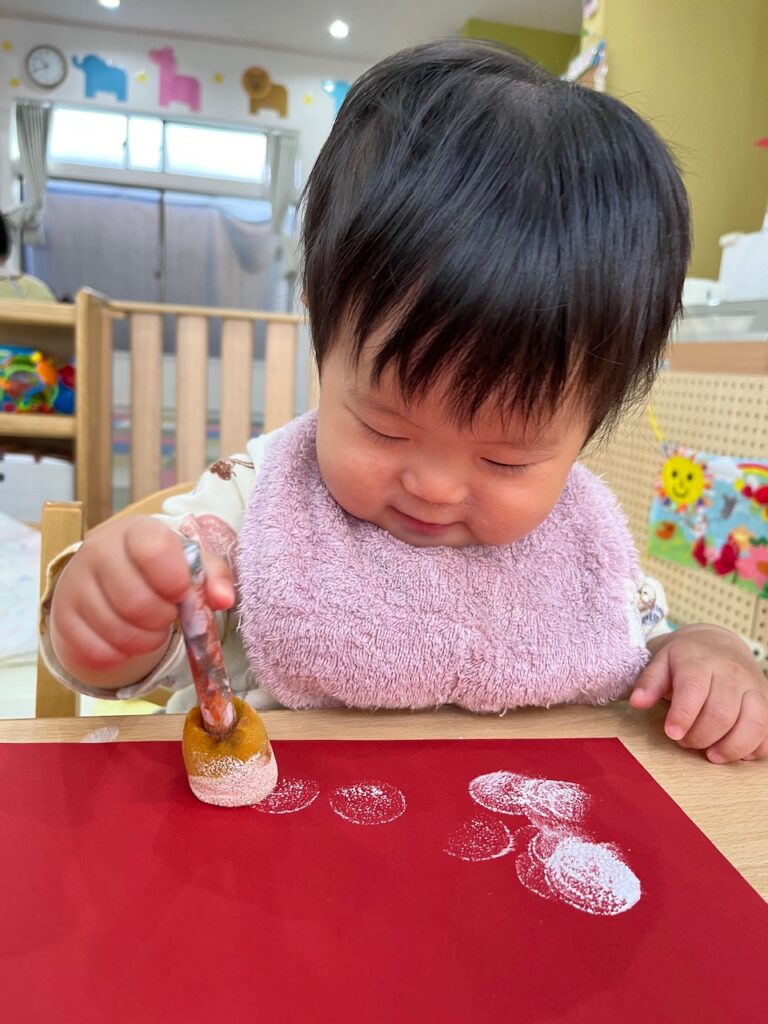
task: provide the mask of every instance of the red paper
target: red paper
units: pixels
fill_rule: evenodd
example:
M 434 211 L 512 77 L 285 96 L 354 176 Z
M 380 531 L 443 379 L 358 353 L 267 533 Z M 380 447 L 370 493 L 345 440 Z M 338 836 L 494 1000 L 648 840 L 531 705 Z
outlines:
M 281 776 L 293 780 L 273 802 L 274 814 L 250 808 L 222 809 L 200 804 L 189 791 L 177 742 L 0 746 L 0 866 L 3 881 L 0 975 L 1 1017 L 8 1022 L 252 1022 L 463 1022 L 735 1022 L 765 1021 L 768 907 L 618 741 L 598 740 L 531 741 L 275 742 Z M 606 917 L 534 894 L 519 878 L 541 885 L 541 866 L 563 837 L 541 828 L 548 790 L 538 788 L 539 839 L 521 815 L 485 811 L 469 796 L 469 781 L 497 770 L 571 782 L 550 805 L 567 814 L 578 803 L 584 816 L 578 827 L 594 844 L 612 843 L 642 889 L 633 907 Z M 475 796 L 505 799 L 503 786 L 475 783 Z M 447 854 L 448 850 L 493 857 L 478 863 Z M 354 824 L 349 817 L 371 820 L 380 812 L 386 824 Z M 589 794 L 585 810 L 578 785 Z

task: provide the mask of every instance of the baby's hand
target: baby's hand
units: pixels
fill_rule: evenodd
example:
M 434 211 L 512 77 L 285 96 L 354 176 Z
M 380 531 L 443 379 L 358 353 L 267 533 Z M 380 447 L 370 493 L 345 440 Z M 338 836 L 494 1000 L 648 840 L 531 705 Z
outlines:
M 148 517 L 129 517 L 111 522 L 92 532 L 62 572 L 54 591 L 50 622 L 52 646 L 65 669 L 83 682 L 114 689 L 142 678 L 160 661 L 168 644 L 171 626 L 177 615 L 177 604 L 189 591 L 190 575 L 180 539 L 167 525 Z M 215 610 L 231 606 L 235 596 L 229 569 L 225 562 L 204 554 L 208 601 Z
M 705 750 L 710 761 L 717 764 L 740 760 L 754 760 L 768 757 L 768 686 L 748 648 L 738 636 L 721 627 L 693 625 L 655 641 L 658 647 L 651 660 L 637 680 L 629 702 L 635 708 L 651 708 L 662 698 L 670 698 L 671 704 L 665 722 L 665 733 L 684 747 Z

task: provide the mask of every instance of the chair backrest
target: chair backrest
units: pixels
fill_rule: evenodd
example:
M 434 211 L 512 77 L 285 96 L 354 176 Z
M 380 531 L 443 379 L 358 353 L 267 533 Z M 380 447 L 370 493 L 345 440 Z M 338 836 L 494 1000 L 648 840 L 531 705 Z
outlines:
M 768 602 L 714 574 L 645 555 L 650 508 L 655 494 L 655 484 L 664 458 L 645 409 L 627 414 L 609 441 L 587 453 L 583 461 L 607 480 L 625 510 L 646 571 L 661 581 L 667 593 L 673 618 L 680 623 L 699 621 L 718 623 L 767 645 L 768 641 Z M 662 374 L 652 394 L 652 407 L 665 440 L 677 446 L 746 459 L 768 460 L 768 376 L 669 371 Z
M 134 502 L 160 489 L 162 481 L 162 451 L 164 439 L 175 451 L 175 474 L 177 480 L 196 479 L 212 459 L 242 451 L 253 432 L 254 374 L 263 375 L 263 420 L 257 427 L 267 433 L 288 421 L 297 413 L 297 372 L 299 327 L 304 319 L 297 315 L 218 308 L 113 301 L 89 292 L 81 318 L 89 366 L 82 390 L 84 425 L 78 440 L 78 461 L 89 465 L 88 486 L 84 496 L 89 527 L 107 518 L 112 512 L 113 335 L 116 322 L 127 321 L 130 352 L 129 418 L 129 496 Z M 175 423 L 167 437 L 163 396 L 164 338 L 175 337 Z M 264 360 L 254 361 L 254 327 L 264 323 Z M 215 322 L 220 324 L 220 355 L 215 361 L 209 357 L 209 339 Z M 218 422 L 209 422 L 209 380 L 218 390 Z M 309 368 L 308 406 L 316 404 L 316 376 Z M 219 438 L 209 449 L 209 430 Z
M 41 541 L 40 588 L 42 597 L 46 584 L 47 568 L 54 558 L 71 545 L 83 539 L 85 533 L 83 507 L 82 502 L 55 503 L 50 501 L 44 505 L 41 522 Z M 35 708 L 36 717 L 67 717 L 77 714 L 78 694 L 64 687 L 53 677 L 38 655 L 36 679 L 36 691 Z M 190 491 L 194 485 L 190 482 L 184 482 L 154 493 L 118 512 L 112 519 L 118 519 L 128 515 L 151 515 L 161 511 L 163 503 L 167 498 Z

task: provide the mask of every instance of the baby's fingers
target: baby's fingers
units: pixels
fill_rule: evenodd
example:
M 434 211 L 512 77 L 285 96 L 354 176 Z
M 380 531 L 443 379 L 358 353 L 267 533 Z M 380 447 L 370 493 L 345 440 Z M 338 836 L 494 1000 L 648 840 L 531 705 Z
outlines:
M 208 602 L 213 610 L 222 610 L 230 608 L 235 603 L 235 593 L 230 566 L 226 561 L 203 551 L 202 555 L 206 579 L 206 591 Z
M 670 739 L 678 741 L 687 734 L 698 717 L 709 695 L 712 685 L 711 671 L 702 663 L 676 671 L 672 679 L 672 696 L 670 708 L 665 721 L 665 733 Z
M 707 756 L 712 763 L 721 764 L 745 758 L 752 759 L 768 756 L 768 701 L 762 693 L 749 689 L 742 698 L 738 719 L 728 733 L 707 750 Z
M 670 672 L 668 652 L 663 649 L 654 656 L 637 678 L 633 691 L 630 697 L 630 705 L 636 708 L 648 709 L 657 704 L 659 700 L 668 695 L 670 688 Z

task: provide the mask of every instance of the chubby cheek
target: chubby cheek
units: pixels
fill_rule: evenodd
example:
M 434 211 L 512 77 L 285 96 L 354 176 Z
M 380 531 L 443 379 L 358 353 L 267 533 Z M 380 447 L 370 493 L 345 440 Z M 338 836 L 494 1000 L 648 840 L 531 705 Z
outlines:
M 390 477 L 390 471 L 385 458 L 380 457 L 363 447 L 347 441 L 340 445 L 325 444 L 322 435 L 318 433 L 317 455 L 320 473 L 328 490 L 336 502 L 349 514 L 362 519 L 373 518 L 381 509 L 381 496 Z
M 547 480 L 531 478 L 508 487 L 495 488 L 493 493 L 486 496 L 473 527 L 473 532 L 480 543 L 494 545 L 509 544 L 526 536 L 538 527 L 547 517 L 559 499 L 568 471 Z

